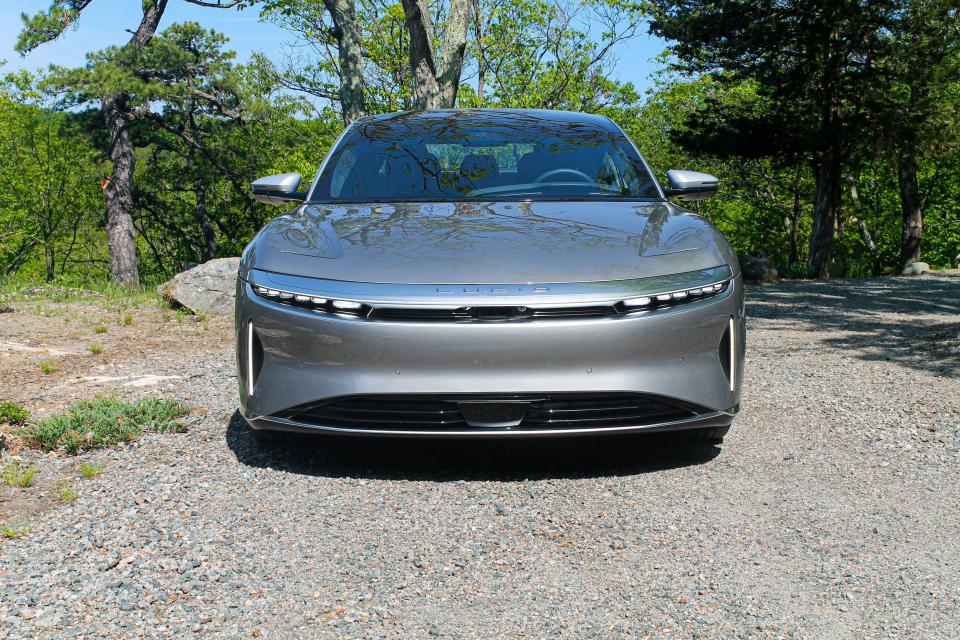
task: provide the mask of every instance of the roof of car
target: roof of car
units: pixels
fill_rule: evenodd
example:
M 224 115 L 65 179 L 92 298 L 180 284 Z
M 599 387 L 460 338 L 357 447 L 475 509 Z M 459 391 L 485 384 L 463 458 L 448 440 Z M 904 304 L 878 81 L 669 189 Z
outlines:
M 609 118 L 600 115 L 569 111 L 537 109 L 468 108 L 466 109 L 445 109 L 399 112 L 367 116 L 360 120 L 367 122 L 387 123 L 393 122 L 409 124 L 413 121 L 433 122 L 451 118 L 468 121 L 481 121 L 491 123 L 514 123 L 518 119 L 531 119 L 543 122 L 592 124 L 609 130 L 616 127 Z

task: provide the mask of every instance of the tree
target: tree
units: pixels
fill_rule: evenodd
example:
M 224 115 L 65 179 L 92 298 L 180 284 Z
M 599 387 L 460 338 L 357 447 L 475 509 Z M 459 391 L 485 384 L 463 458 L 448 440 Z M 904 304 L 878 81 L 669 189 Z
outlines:
M 599 2 L 549 2 L 545 0 L 484 0 L 479 2 L 472 26 L 473 38 L 468 51 L 470 61 L 466 76 L 477 79 L 475 87 L 465 104 L 482 106 L 541 108 L 614 113 L 627 108 L 633 114 L 640 98 L 631 84 L 613 80 L 617 48 L 636 35 L 643 17 L 633 4 L 610 0 Z
M 95 66 L 96 71 L 104 74 L 99 85 L 106 90 L 95 96 L 87 95 L 88 100 L 98 100 L 109 139 L 110 156 L 112 171 L 104 190 L 107 207 L 107 226 L 112 275 L 115 281 L 130 285 L 138 285 L 139 277 L 133 220 L 134 204 L 132 188 L 136 161 L 129 127 L 137 115 L 131 110 L 128 99 L 129 87 L 113 82 L 118 74 L 113 73 L 123 62 L 100 59 L 101 64 Z M 69 27 L 78 21 L 82 13 L 95 0 L 53 0 L 48 10 L 31 16 L 22 13 L 24 28 L 19 37 L 16 47 L 21 54 L 28 53 L 42 44 L 57 38 Z M 114 55 L 142 50 L 154 36 L 169 0 L 143 0 L 141 21 L 125 47 L 109 49 Z M 183 0 L 189 3 L 206 7 L 229 8 L 244 5 L 247 0 Z
M 636 35 L 643 16 L 634 4 L 617 0 L 571 0 L 565 3 L 542 0 L 480 0 L 428 3 L 407 2 L 403 5 L 386 0 L 358 0 L 353 4 L 362 55 L 362 77 L 357 84 L 363 87 L 365 111 L 373 113 L 433 107 L 480 106 L 563 108 L 591 111 L 613 110 L 638 104 L 639 96 L 630 84 L 612 79 L 616 53 L 620 45 Z M 289 30 L 295 38 L 282 69 L 275 71 L 278 83 L 337 105 L 347 121 L 351 119 L 340 90 L 354 72 L 344 72 L 338 22 L 326 8 L 313 0 L 268 0 L 262 15 Z M 433 24 L 443 26 L 439 34 L 434 32 Z
M 920 260 L 921 238 L 923 227 L 923 205 L 918 176 L 920 161 L 926 152 L 960 142 L 957 128 L 960 124 L 960 111 L 957 104 L 950 99 L 950 91 L 960 80 L 960 10 L 954 0 L 907 0 L 898 12 L 892 35 L 891 54 L 883 63 L 885 81 L 874 97 L 882 107 L 879 124 L 887 134 L 884 139 L 895 152 L 902 220 L 899 268 Z
M 652 32 L 676 42 L 671 48 L 677 59 L 676 66 L 687 72 L 714 74 L 718 80 L 731 83 L 756 81 L 758 95 L 770 107 L 757 113 L 742 111 L 734 114 L 733 123 L 740 134 L 731 139 L 742 142 L 747 139 L 757 152 L 768 141 L 766 153 L 777 153 L 778 142 L 789 142 L 793 153 L 810 153 L 817 179 L 808 265 L 810 272 L 819 278 L 828 276 L 833 240 L 842 193 L 843 168 L 863 126 L 865 88 L 878 81 L 880 70 L 875 62 L 887 55 L 893 13 L 898 3 L 891 0 L 790 0 L 774 3 L 746 3 L 739 0 L 692 0 L 678 4 L 670 0 L 651 0 Z M 723 105 L 716 103 L 709 105 L 723 114 Z
M 37 90 L 37 79 L 26 72 L 7 76 L 0 91 L 0 172 L 4 186 L 0 193 L 0 273 L 7 277 L 15 274 L 40 254 L 40 274 L 48 281 L 65 272 L 80 253 L 87 251 L 91 232 L 101 216 L 99 183 L 102 173 L 97 152 L 68 115 L 54 111 L 45 96 Z
M 124 66 L 133 76 L 124 83 L 134 88 L 130 100 L 147 108 L 138 111 L 138 123 L 133 129 L 135 147 L 143 149 L 140 175 L 137 180 L 137 230 L 160 271 L 166 272 L 186 262 L 204 261 L 222 254 L 235 255 L 270 215 L 269 208 L 254 201 L 249 191 L 249 183 L 260 175 L 295 170 L 310 174 L 318 166 L 332 129 L 329 117 L 306 122 L 304 101 L 277 94 L 263 74 L 259 58 L 247 67 L 233 64 L 234 53 L 226 50 L 226 38 L 217 32 L 205 30 L 198 23 L 172 24 Z

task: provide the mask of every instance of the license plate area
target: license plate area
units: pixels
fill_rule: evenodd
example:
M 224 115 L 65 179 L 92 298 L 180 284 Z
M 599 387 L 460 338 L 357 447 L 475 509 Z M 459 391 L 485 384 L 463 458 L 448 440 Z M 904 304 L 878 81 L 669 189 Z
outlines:
M 520 426 L 531 403 L 522 401 L 462 401 L 457 403 L 464 420 L 470 427 L 491 428 L 507 428 Z

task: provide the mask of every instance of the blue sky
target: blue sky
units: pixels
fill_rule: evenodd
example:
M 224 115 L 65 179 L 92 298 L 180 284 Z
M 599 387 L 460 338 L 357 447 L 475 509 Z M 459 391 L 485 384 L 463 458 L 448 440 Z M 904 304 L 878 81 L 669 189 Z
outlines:
M 32 69 L 43 68 L 52 63 L 67 66 L 77 66 L 83 64 L 87 52 L 113 44 L 121 44 L 129 38 L 128 29 L 135 27 L 140 17 L 140 0 L 95 0 L 84 12 L 76 29 L 70 29 L 57 41 L 44 45 L 24 58 L 12 49 L 22 25 L 20 17 L 21 12 L 32 14 L 49 7 L 50 0 L 1 0 L 0 5 L 0 60 L 6 60 L 5 71 L 22 68 Z M 165 13 L 161 29 L 175 22 L 195 20 L 230 37 L 230 45 L 238 54 L 238 59 L 244 62 L 252 52 L 263 52 L 275 58 L 288 37 L 283 30 L 269 23 L 260 23 L 258 10 L 220 10 L 199 7 L 180 0 L 171 0 Z M 656 71 L 658 66 L 653 60 L 664 48 L 663 41 L 643 34 L 619 49 L 615 75 L 620 79 L 631 81 L 642 91 L 651 85 L 650 74 Z

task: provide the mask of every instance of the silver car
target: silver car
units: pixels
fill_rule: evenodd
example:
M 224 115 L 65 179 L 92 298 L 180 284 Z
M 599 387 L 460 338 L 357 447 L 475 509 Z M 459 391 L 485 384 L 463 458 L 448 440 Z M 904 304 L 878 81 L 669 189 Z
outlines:
M 736 256 L 723 236 L 705 219 L 668 201 L 711 197 L 718 187 L 715 177 L 695 172 L 669 171 L 669 188 L 663 188 L 628 137 L 609 118 L 569 112 L 477 109 L 393 114 L 363 118 L 351 124 L 336 141 L 311 184 L 301 191 L 299 174 L 269 176 L 253 183 L 254 196 L 267 203 L 296 203 L 296 210 L 272 219 L 245 248 L 240 265 L 236 299 L 237 363 L 241 412 L 258 441 L 284 431 L 393 436 L 501 438 L 679 431 L 701 440 L 721 442 L 739 408 L 745 334 L 742 280 Z

